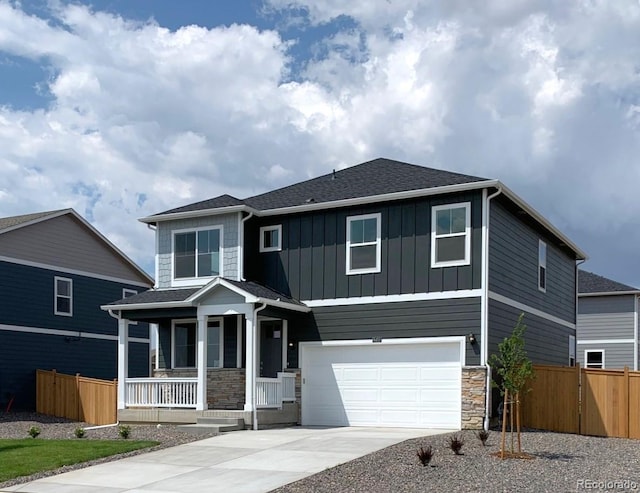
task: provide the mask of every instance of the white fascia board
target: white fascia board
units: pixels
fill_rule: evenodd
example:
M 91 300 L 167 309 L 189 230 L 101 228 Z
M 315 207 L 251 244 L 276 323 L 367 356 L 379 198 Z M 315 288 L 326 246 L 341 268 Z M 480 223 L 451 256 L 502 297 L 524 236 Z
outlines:
M 256 303 L 263 303 L 269 306 L 276 307 L 298 312 L 307 313 L 311 311 L 311 308 L 307 306 L 294 304 L 277 300 L 270 299 L 266 298 L 256 298 Z
M 576 325 L 551 314 L 504 296 L 490 290 L 488 293 L 489 298 L 517 309 L 521 311 L 530 313 L 534 315 L 552 322 L 572 329 L 576 329 Z
M 221 277 L 217 277 L 188 298 L 184 301 L 191 303 L 195 303 L 199 299 L 211 291 L 217 286 L 221 286 L 245 298 L 245 302 L 250 303 L 257 303 L 258 298 L 244 290 L 230 283 Z
M 270 216 L 293 213 L 352 206 L 361 205 L 420 197 L 467 191 L 480 189 L 498 186 L 499 180 L 485 180 L 476 182 L 438 187 L 397 192 L 378 195 L 338 200 L 334 201 L 313 203 L 259 211 L 255 215 L 264 216 Z
M 520 207 L 551 233 L 558 238 L 575 253 L 578 260 L 587 260 L 588 258 L 587 254 L 583 251 L 565 235 L 530 205 L 520 197 L 503 184 L 499 182 L 499 184 L 502 188 L 502 192 L 513 202 Z
M 173 302 L 163 302 L 141 303 L 137 303 L 114 305 L 101 305 L 100 308 L 105 311 L 117 311 L 122 310 L 124 311 L 150 309 L 163 308 L 181 308 L 190 307 L 194 306 L 185 301 L 175 301 Z
M 618 295 L 619 296 L 640 295 L 640 290 L 633 291 L 621 291 L 607 292 L 585 293 L 579 293 L 578 296 L 579 298 L 584 297 L 608 296 L 614 296 Z
M 446 291 L 423 293 L 415 293 L 391 295 L 369 296 L 342 298 L 307 300 L 300 301 L 309 307 L 318 307 L 337 306 L 388 303 L 453 299 L 482 297 L 482 289 L 472 289 L 470 290 L 462 290 Z
M 210 209 L 204 209 L 198 210 L 156 215 L 139 218 L 138 221 L 148 224 L 155 224 L 159 222 L 207 216 L 212 216 L 240 212 L 253 212 L 257 215 L 258 211 L 246 205 L 238 205 L 234 206 L 230 206 Z

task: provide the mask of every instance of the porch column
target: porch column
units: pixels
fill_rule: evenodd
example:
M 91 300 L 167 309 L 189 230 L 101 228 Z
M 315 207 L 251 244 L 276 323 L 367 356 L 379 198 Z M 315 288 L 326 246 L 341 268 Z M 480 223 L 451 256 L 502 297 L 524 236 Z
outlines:
M 246 352 L 245 385 L 245 400 L 244 411 L 255 411 L 254 405 L 255 401 L 254 396 L 254 386 L 256 371 L 256 323 L 253 319 L 254 311 L 249 311 L 246 315 Z
M 118 321 L 118 371 L 117 402 L 117 409 L 126 409 L 126 379 L 128 375 L 128 348 L 129 344 L 128 337 L 128 320 L 121 317 Z
M 197 387 L 197 397 L 196 410 L 205 410 L 208 408 L 207 401 L 207 316 L 199 315 L 197 319 L 197 376 L 198 380 Z

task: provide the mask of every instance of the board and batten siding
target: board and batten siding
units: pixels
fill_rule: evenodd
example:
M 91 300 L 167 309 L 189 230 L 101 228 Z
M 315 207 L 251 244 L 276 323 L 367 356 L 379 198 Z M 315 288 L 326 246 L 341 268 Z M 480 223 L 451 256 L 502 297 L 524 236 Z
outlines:
M 360 207 L 322 210 L 316 212 L 249 219 L 246 228 L 245 269 L 246 277 L 300 300 L 310 300 L 477 289 L 481 287 L 482 195 L 481 191 L 375 204 Z M 471 202 L 471 265 L 455 267 L 431 268 L 431 230 L 432 206 L 461 202 Z M 381 213 L 381 272 L 377 273 L 346 275 L 346 229 L 348 216 Z M 282 250 L 275 252 L 259 252 L 259 227 L 282 224 Z
M 525 334 L 525 349 L 528 356 L 534 364 L 559 365 L 569 365 L 569 336 L 576 334 L 576 330 L 530 313 L 525 312 L 523 322 L 527 327 Z M 498 354 L 498 344 L 511 335 L 521 313 L 521 310 L 494 300 L 490 298 L 488 309 L 488 355 Z
M 605 350 L 605 368 L 614 369 L 628 367 L 634 369 L 634 342 L 613 343 L 617 339 L 632 341 L 635 337 L 635 323 L 637 323 L 635 313 L 635 295 L 608 295 L 606 296 L 580 296 L 578 300 L 577 344 L 577 360 L 584 365 L 585 361 L 584 350 Z M 600 343 L 594 344 L 588 341 L 602 341 L 604 340 L 612 342 L 604 344 Z
M 466 365 L 479 365 L 480 323 L 480 298 L 454 299 L 372 304 L 321 307 L 315 307 L 312 313 L 289 322 L 289 340 L 298 342 L 311 341 L 349 340 L 403 338 L 457 336 L 467 336 L 473 333 L 477 340 L 477 344 L 466 343 Z M 294 368 L 298 363 L 296 356 L 289 353 L 289 365 Z
M 151 286 L 150 281 L 111 248 L 100 238 L 71 214 L 67 214 L 4 233 L 0 237 L 0 256 L 52 266 L 129 280 Z
M 490 290 L 518 302 L 552 315 L 575 324 L 575 293 L 576 286 L 575 259 L 558 247 L 551 238 L 547 237 L 527 224 L 497 200 L 491 201 L 489 240 L 489 269 L 488 278 Z M 539 239 L 547 243 L 546 293 L 538 290 L 538 259 Z
M 170 287 L 172 282 L 173 238 L 173 232 L 177 230 L 187 230 L 218 226 L 223 226 L 223 249 L 222 270 L 223 277 L 234 279 L 238 278 L 239 229 L 238 231 L 239 213 L 219 215 L 159 222 L 157 226 L 158 260 L 157 285 L 161 288 Z

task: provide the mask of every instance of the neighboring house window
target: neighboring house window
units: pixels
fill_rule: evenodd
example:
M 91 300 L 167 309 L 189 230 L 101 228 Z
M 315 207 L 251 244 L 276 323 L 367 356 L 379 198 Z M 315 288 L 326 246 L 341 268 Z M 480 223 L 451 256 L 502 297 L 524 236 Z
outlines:
M 174 279 L 209 277 L 221 275 L 221 251 L 222 227 L 217 227 L 202 230 L 182 232 L 176 232 L 174 235 Z
M 139 293 L 137 292 L 139 291 L 131 289 L 127 288 L 123 288 L 122 293 L 122 299 L 127 298 L 135 295 Z M 129 325 L 137 325 L 137 321 L 128 321 Z
M 381 256 L 381 213 L 347 217 L 346 266 L 346 274 L 359 274 L 380 272 Z
M 260 228 L 260 246 L 259 248 L 260 252 L 265 252 L 280 251 L 282 248 L 282 225 L 276 225 L 274 226 L 266 226 Z
M 174 346 L 174 368 L 195 368 L 197 365 L 197 323 L 194 321 L 176 321 L 174 324 L 173 336 Z M 208 321 L 207 332 L 207 367 L 212 368 L 222 367 L 223 363 L 222 355 L 223 353 L 223 332 L 221 319 L 212 319 Z
M 605 369 L 605 363 L 604 350 L 585 350 L 585 368 L 596 368 Z
M 72 279 L 55 276 L 54 281 L 54 287 L 55 291 L 54 300 L 54 311 L 55 315 L 72 316 L 73 310 L 73 283 Z
M 575 336 L 571 335 L 569 335 L 569 366 L 573 367 L 576 363 L 576 340 Z
M 546 292 L 547 279 L 546 276 L 547 254 L 547 247 L 546 243 L 539 239 L 538 277 L 538 287 L 541 292 Z
M 458 266 L 470 264 L 471 236 L 470 203 L 458 203 L 432 207 L 431 263 L 431 267 L 437 267 Z

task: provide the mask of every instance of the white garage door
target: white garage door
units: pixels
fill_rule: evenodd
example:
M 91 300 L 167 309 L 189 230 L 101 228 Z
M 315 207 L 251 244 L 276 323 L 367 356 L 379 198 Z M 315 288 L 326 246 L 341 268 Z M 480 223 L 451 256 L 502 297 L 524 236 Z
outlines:
M 461 342 L 457 340 L 439 341 L 435 338 L 426 342 L 402 344 L 387 340 L 382 343 L 373 343 L 369 341 L 346 341 L 339 345 L 301 344 L 302 358 L 302 425 L 348 426 L 427 427 L 432 428 L 461 429 Z

